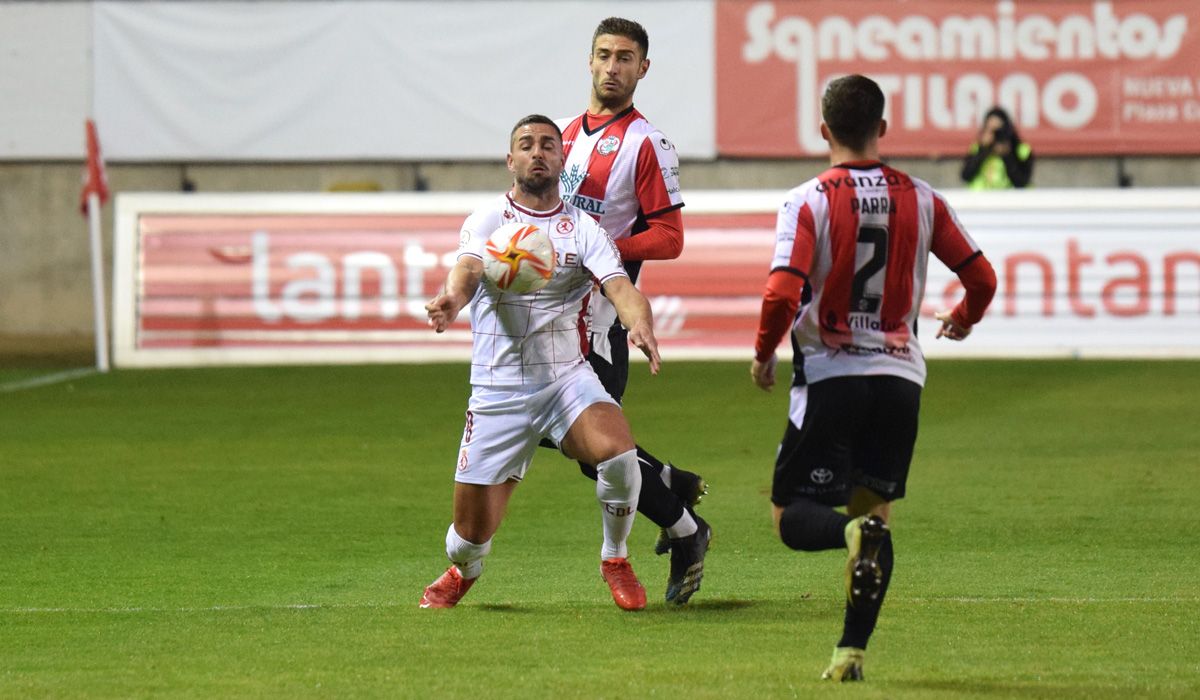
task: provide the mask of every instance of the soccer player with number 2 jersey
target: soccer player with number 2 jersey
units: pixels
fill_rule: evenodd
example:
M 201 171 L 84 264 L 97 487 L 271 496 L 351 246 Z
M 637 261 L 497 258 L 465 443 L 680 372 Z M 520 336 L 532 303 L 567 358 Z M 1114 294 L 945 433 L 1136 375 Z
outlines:
M 757 386 L 767 391 L 775 384 L 776 348 L 790 329 L 794 353 L 788 424 L 776 460 L 772 497 L 776 527 L 781 540 L 794 550 L 813 551 L 846 548 L 846 605 L 842 637 L 822 678 L 838 681 L 862 680 L 866 645 L 875 625 L 891 577 L 893 550 L 889 521 L 891 502 L 903 497 L 917 431 L 919 405 L 926 369 L 917 330 L 930 252 L 959 276 L 966 294 L 953 310 L 937 312 L 938 336 L 962 341 L 982 318 L 996 290 L 995 272 L 942 196 L 925 183 L 879 161 L 878 139 L 886 133 L 883 92 L 875 82 L 858 74 L 832 80 L 822 97 L 822 135 L 829 143 L 833 167 L 789 192 L 777 218 L 776 246 L 764 298 L 751 375 Z
M 649 68 L 647 31 L 638 23 L 613 16 L 600 22 L 594 33 L 589 59 L 592 82 L 588 111 L 576 117 L 557 121 L 563 132 L 565 162 L 559 185 L 564 200 L 593 216 L 615 241 L 630 278 L 636 283 L 643 261 L 678 258 L 684 244 L 677 154 L 671 142 L 645 119 L 633 105 L 634 90 Z M 685 604 L 699 588 L 712 528 L 691 509 L 708 489 L 700 476 L 663 462 L 638 445 L 637 454 L 643 477 L 638 509 L 662 529 L 655 552 L 671 554 L 671 569 L 664 598 L 674 604 Z M 621 402 L 627 382 L 629 357 L 627 331 L 616 318 L 612 305 L 602 294 L 595 294 L 591 302 L 588 360 L 613 398 Z M 584 474 L 596 479 L 595 466 L 580 462 Z

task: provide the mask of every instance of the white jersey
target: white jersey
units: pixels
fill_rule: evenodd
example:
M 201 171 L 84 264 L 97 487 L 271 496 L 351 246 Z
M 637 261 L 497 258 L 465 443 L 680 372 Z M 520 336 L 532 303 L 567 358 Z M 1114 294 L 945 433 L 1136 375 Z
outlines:
M 471 303 L 473 342 L 471 384 L 481 386 L 514 386 L 550 383 L 584 360 L 587 338 L 584 314 L 594 279 L 602 284 L 617 276 L 627 276 L 614 243 L 593 219 L 577 208 L 564 203 L 549 211 L 540 212 L 522 208 L 506 193 L 470 215 L 463 224 L 458 254 L 484 259 L 486 242 L 497 227 L 510 222 L 534 223 L 548 231 L 555 249 L 555 272 L 547 286 L 533 293 L 517 294 L 498 291 L 484 280 Z

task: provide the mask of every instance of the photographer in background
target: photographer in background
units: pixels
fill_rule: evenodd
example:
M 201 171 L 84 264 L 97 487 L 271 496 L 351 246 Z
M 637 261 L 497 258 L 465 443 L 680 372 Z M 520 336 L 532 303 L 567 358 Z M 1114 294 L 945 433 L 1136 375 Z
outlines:
M 1007 112 L 999 107 L 994 107 L 986 114 L 976 142 L 972 144 L 963 164 L 961 177 L 971 190 L 987 190 L 1023 188 L 1029 185 L 1031 179 L 1034 159 L 1031 147 L 1021 140 Z

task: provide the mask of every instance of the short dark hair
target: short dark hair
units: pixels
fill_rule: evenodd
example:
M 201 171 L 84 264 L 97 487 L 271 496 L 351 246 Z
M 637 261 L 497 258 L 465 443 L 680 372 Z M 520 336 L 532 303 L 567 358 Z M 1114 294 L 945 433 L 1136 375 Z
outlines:
M 540 124 L 549 125 L 556 132 L 561 142 L 562 136 L 561 130 L 553 120 L 546 116 L 539 114 L 531 114 L 522 118 L 515 124 L 510 133 L 510 148 L 511 148 L 517 132 L 521 127 L 532 124 Z
M 878 131 L 878 126 L 882 119 L 885 102 L 884 94 L 876 82 L 862 75 L 854 74 L 835 79 L 827 87 L 822 98 L 822 118 L 839 144 L 860 152 Z
M 644 27 L 635 21 L 617 17 L 610 17 L 601 21 L 596 28 L 592 38 L 592 46 L 594 50 L 596 40 L 602 35 L 612 35 L 626 37 L 639 45 L 642 54 L 641 58 L 645 59 L 648 55 L 648 48 L 649 44 L 648 35 Z

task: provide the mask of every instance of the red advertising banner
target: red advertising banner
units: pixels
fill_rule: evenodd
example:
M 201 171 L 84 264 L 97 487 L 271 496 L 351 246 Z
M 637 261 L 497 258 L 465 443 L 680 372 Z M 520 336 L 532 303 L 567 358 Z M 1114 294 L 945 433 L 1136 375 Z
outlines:
M 919 3 L 884 0 L 716 0 L 717 150 L 721 156 L 781 157 L 818 156 L 828 152 L 819 132 L 821 92 L 830 79 L 857 72 L 876 79 L 886 93 L 889 129 L 881 145 L 885 155 L 946 157 L 964 154 L 975 137 L 983 114 L 995 104 L 1008 109 L 1023 140 L 1044 155 L 1199 154 L 1200 146 L 1200 3 L 1193 0 L 1066 0 L 1051 2 L 1000 0 L 925 0 Z
M 270 350 L 361 349 L 420 351 L 435 357 L 457 349 L 456 359 L 466 358 L 470 343 L 469 317 L 464 313 L 446 334 L 435 334 L 427 325 L 424 304 L 438 292 L 455 260 L 463 216 L 400 214 L 219 215 L 147 213 L 137 218 L 139 253 L 132 350 Z M 646 264 L 640 286 L 653 303 L 660 342 L 665 349 L 728 348 L 741 356 L 749 352 L 757 325 L 757 314 L 773 248 L 774 214 L 688 216 L 688 252 L 676 262 Z

